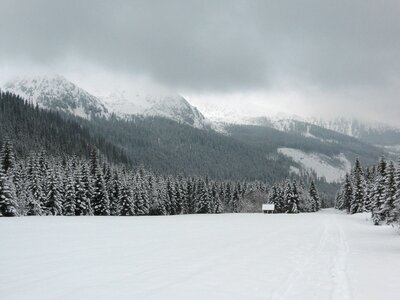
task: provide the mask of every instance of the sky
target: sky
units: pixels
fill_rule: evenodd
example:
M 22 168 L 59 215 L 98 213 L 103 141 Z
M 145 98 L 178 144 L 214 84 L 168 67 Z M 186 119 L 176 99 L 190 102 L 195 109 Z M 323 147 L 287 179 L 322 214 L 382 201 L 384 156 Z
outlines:
M 196 105 L 229 106 L 253 115 L 260 115 L 281 112 L 306 116 L 352 116 L 400 125 L 400 4 L 399 0 L 369 1 L 348 0 L 256 1 L 219 0 L 207 1 L 149 0 L 139 1 L 125 0 L 103 1 L 90 0 L 68 1 L 46 0 L 0 0 L 0 83 L 14 76 L 30 73 L 59 73 L 91 91 L 129 87 L 163 88 L 181 93 Z

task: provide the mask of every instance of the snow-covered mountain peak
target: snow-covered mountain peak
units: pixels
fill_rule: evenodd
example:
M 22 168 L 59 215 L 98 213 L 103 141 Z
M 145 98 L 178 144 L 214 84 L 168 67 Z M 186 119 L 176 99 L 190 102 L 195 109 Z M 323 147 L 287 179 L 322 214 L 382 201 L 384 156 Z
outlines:
M 61 111 L 79 116 L 85 118 L 89 118 L 93 115 L 100 116 L 104 116 L 108 114 L 108 110 L 105 106 L 99 99 L 95 97 L 60 75 L 40 75 L 36 76 L 30 76 L 18 77 L 5 83 L 2 89 L 16 94 L 43 108 Z
M 101 99 L 110 107 L 111 111 L 120 116 L 138 115 L 149 116 L 159 116 L 171 119 L 178 122 L 190 125 L 197 128 L 203 128 L 206 122 L 204 117 L 198 109 L 190 104 L 185 98 L 177 94 L 172 94 L 152 93 L 141 91 L 136 91 L 116 90 L 105 96 L 101 96 Z

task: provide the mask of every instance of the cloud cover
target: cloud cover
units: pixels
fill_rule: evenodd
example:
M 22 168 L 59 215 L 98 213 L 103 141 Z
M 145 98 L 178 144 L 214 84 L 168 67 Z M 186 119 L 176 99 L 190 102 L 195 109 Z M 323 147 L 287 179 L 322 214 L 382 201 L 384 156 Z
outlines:
M 159 84 L 192 94 L 213 94 L 216 102 L 219 95 L 240 94 L 245 96 L 247 92 L 264 94 L 265 102 L 272 103 L 280 100 L 267 95 L 279 93 L 302 94 L 297 106 L 308 106 L 312 111 L 338 114 L 352 112 L 361 106 L 360 113 L 368 117 L 398 122 L 400 82 L 400 2 L 393 0 L 378 1 L 338 0 L 319 1 L 315 0 L 295 1 L 238 1 L 234 0 L 208 1 L 134 1 L 124 0 L 108 1 L 0 0 L 0 65 L 9 66 L 23 62 L 27 65 L 58 69 L 79 70 L 86 65 L 97 66 L 110 73 L 145 77 Z

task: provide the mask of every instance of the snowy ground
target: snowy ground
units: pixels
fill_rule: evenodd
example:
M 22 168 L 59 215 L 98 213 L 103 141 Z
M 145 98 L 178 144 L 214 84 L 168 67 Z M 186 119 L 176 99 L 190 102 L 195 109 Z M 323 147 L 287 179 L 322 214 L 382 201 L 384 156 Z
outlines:
M 286 215 L 239 214 L 154 217 L 38 217 L 0 218 L 0 299 L 308 299 L 398 299 L 398 289 L 400 281 L 400 236 L 396 230 L 388 226 L 376 227 L 366 221 L 366 215 L 348 216 L 332 210 L 312 214 Z
M 306 169 L 315 171 L 319 177 L 325 177 L 326 181 L 331 183 L 336 182 L 340 182 L 344 180 L 345 174 L 351 170 L 351 162 L 347 159 L 343 153 L 339 155 L 332 157 L 319 153 L 307 153 L 303 151 L 297 149 L 289 148 L 278 148 L 278 152 L 286 156 L 292 158 L 296 162 L 302 165 Z

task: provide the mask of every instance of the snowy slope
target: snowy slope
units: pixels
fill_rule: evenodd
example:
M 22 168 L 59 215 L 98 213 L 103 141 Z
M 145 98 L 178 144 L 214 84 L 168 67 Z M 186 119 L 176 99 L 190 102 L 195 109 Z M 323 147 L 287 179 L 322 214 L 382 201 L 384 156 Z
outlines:
M 18 95 L 45 109 L 58 110 L 85 118 L 89 118 L 93 115 L 100 116 L 107 116 L 108 110 L 104 104 L 97 98 L 71 82 L 59 75 L 47 75 L 41 76 L 22 77 L 11 80 L 4 84 L 3 89 L 9 91 Z
M 345 174 L 351 170 L 351 164 L 345 156 L 341 154 L 332 158 L 320 153 L 307 153 L 303 151 L 297 149 L 287 148 L 279 148 L 278 152 L 286 156 L 292 158 L 296 162 L 300 164 L 306 170 L 315 171 L 318 177 L 325 177 L 328 182 L 340 182 L 344 178 Z
M 122 117 L 126 117 L 132 115 L 155 116 L 159 116 L 171 119 L 178 122 L 190 125 L 197 128 L 204 128 L 206 123 L 205 119 L 198 109 L 190 104 L 186 99 L 181 96 L 176 94 L 172 95 L 146 92 L 128 92 L 119 90 L 100 97 L 114 113 Z
M 382 123 L 362 121 L 360 120 L 348 118 L 334 118 L 330 119 L 310 118 L 308 122 L 322 127 L 331 130 L 354 137 L 369 143 L 375 145 L 382 147 L 389 146 L 395 146 L 399 144 L 400 138 L 400 128 L 399 128 Z
M 128 93 L 124 91 L 118 91 L 103 95 L 93 95 L 59 75 L 46 75 L 42 76 L 30 76 L 16 78 L 7 82 L 3 85 L 3 89 L 14 93 L 46 109 L 58 110 L 78 116 L 86 118 L 90 118 L 92 114 L 99 116 L 109 116 L 109 112 L 113 112 L 117 115 L 124 118 L 131 115 L 159 116 L 171 119 L 178 122 L 190 125 L 197 128 L 204 128 L 207 122 L 204 117 L 197 108 L 193 106 L 181 96 L 176 94 L 166 94 L 144 91 Z
M 302 300 L 325 299 L 342 300 L 397 299 L 400 274 L 400 240 L 395 230 L 387 226 L 374 227 L 363 215 L 349 216 L 330 209 L 318 213 L 291 215 L 236 214 L 218 215 L 194 215 L 159 217 L 38 217 L 0 218 L 0 239 L 7 242 L 0 244 L 0 292 L 2 299 L 217 299 L 291 299 Z
M 217 104 L 219 103 L 198 103 L 197 106 L 204 116 L 213 123 L 222 124 L 236 124 L 251 125 L 254 123 L 250 119 L 250 117 L 243 112 L 233 107 L 229 107 L 222 105 Z

